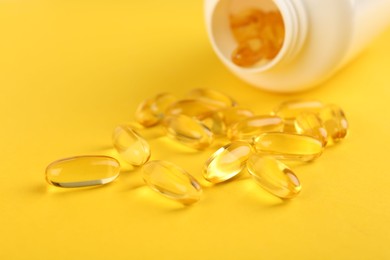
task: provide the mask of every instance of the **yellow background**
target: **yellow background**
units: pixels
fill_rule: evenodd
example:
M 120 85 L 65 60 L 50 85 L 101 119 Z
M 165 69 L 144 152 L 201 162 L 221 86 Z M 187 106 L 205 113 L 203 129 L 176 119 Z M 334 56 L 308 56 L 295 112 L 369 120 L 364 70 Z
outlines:
M 210 46 L 205 32 L 202 1 L 157 0 L 129 1 L 113 0 L 87 1 L 45 1 L 2 0 L 0 4 L 0 149 L 0 259 L 312 259 L 390 259 L 390 175 L 389 171 L 390 115 L 390 29 L 382 34 L 355 60 L 330 80 L 313 90 L 295 95 L 283 95 L 268 93 L 247 85 L 230 74 L 217 59 Z M 48 187 L 44 179 L 45 167 L 53 160 L 74 155 L 91 154 L 113 154 L 111 147 L 111 132 L 117 124 L 131 121 L 137 104 L 144 99 L 162 91 L 183 95 L 189 90 L 198 87 L 211 87 L 232 95 L 239 103 L 260 113 L 266 113 L 280 102 L 294 98 L 310 98 L 338 104 L 346 111 L 350 124 L 350 134 L 344 142 L 326 151 L 316 162 L 295 169 L 303 185 L 302 193 L 293 201 L 284 203 L 268 194 L 246 177 L 214 187 L 205 188 L 202 200 L 196 205 L 185 207 L 161 197 L 143 185 L 139 170 L 127 170 L 113 183 L 103 187 L 71 190 Z M 199 179 L 203 162 L 212 151 L 198 153 L 185 149 L 180 149 L 164 138 L 151 141 L 154 159 L 164 159 L 178 163 Z

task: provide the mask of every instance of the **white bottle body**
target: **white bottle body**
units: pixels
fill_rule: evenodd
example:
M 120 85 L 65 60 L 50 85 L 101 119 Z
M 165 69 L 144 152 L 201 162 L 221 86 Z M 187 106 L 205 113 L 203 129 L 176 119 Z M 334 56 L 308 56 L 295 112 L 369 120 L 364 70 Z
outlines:
M 276 92 L 292 92 L 304 90 L 317 85 L 327 79 L 361 50 L 375 36 L 386 28 L 390 21 L 390 0 L 273 0 L 205 0 L 205 13 L 207 30 L 214 50 L 225 65 L 236 75 L 250 84 L 264 89 Z M 229 11 L 233 8 L 257 7 L 266 6 L 269 2 L 281 12 L 285 26 L 286 36 L 282 49 L 273 61 L 266 65 L 254 68 L 243 68 L 236 65 L 230 59 L 231 50 L 234 46 L 228 22 Z

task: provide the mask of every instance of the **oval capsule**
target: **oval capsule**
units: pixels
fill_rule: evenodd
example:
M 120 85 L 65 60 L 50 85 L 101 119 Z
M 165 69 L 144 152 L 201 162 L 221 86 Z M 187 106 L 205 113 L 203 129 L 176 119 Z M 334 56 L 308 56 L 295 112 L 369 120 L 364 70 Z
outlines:
M 253 143 L 255 138 L 261 134 L 267 132 L 275 132 L 282 131 L 284 126 L 284 122 L 280 117 L 276 116 L 264 115 L 259 115 L 261 116 L 256 116 L 245 119 L 234 124 L 227 128 L 227 137 L 231 140 L 241 140 Z
M 273 157 L 267 156 L 262 156 L 258 154 L 254 154 L 247 160 L 247 169 L 248 171 L 255 181 L 257 183 L 266 190 L 272 194 L 283 199 L 289 199 L 293 198 L 298 195 L 301 190 L 301 185 L 298 178 L 290 168 L 280 161 L 279 161 Z
M 248 109 L 239 107 L 232 107 L 228 108 L 222 109 L 216 112 L 222 119 L 227 127 L 233 124 L 248 118 L 253 117 L 255 116 L 254 112 Z
M 318 116 L 322 122 L 323 125 L 327 132 L 328 132 L 327 145 L 332 145 L 340 141 L 346 137 L 348 132 L 348 122 L 344 113 L 342 109 L 335 105 L 328 105 L 319 111 Z
M 220 107 L 231 107 L 236 105 L 236 102 L 229 96 L 219 91 L 213 89 L 203 88 L 198 88 L 190 91 L 187 95 L 192 99 L 194 99 L 209 103 L 216 105 Z
M 194 203 L 200 200 L 202 192 L 201 186 L 198 181 L 183 169 L 176 165 L 172 163 L 165 161 L 150 161 L 143 166 L 142 171 L 142 175 L 145 182 L 151 189 L 157 192 L 166 197 L 177 201 L 187 205 Z
M 150 99 L 144 101 L 136 108 L 135 118 L 137 122 L 146 127 L 154 126 L 160 122 L 164 116 L 166 109 L 172 104 L 177 101 L 176 97 L 169 93 L 161 93 Z
M 186 115 L 192 117 L 201 117 L 210 113 L 218 110 L 221 108 L 220 106 L 215 104 L 194 99 L 183 99 L 185 100 L 180 100 L 174 103 L 166 109 L 166 115 L 168 116 L 181 115 Z
M 297 134 L 287 133 L 264 133 L 256 138 L 254 144 L 255 150 L 259 153 L 263 155 L 270 155 L 274 156 L 278 159 L 293 160 L 306 161 L 310 161 L 315 159 L 321 155 L 323 151 L 323 147 L 322 142 L 312 137 Z
M 224 136 L 226 133 L 226 125 L 223 119 L 219 113 L 217 112 L 212 112 L 208 114 L 197 118 L 201 121 L 207 128 L 211 130 L 212 133 L 216 136 Z
M 142 137 L 131 127 L 127 125 L 117 126 L 114 130 L 112 139 L 113 141 L 113 145 L 116 150 L 123 159 L 128 163 L 134 166 L 138 166 L 142 165 L 148 161 L 151 155 L 151 150 L 149 145 L 147 141 Z
M 107 184 L 116 179 L 120 173 L 120 163 L 115 159 L 108 156 L 76 156 L 55 161 L 46 168 L 46 181 L 50 184 L 58 187 L 69 188 L 82 187 Z
M 253 151 L 252 146 L 246 142 L 236 141 L 222 147 L 215 152 L 208 160 L 205 164 L 203 171 L 203 175 L 206 180 L 213 183 L 219 183 L 230 179 L 237 175 L 245 168 L 245 164 L 247 160 Z
M 319 117 L 314 113 L 305 112 L 297 116 L 294 122 L 295 128 L 297 133 L 304 135 L 311 136 L 321 141 L 324 147 L 327 144 L 328 134 Z
M 290 101 L 287 101 L 282 103 L 277 107 L 273 110 L 271 114 L 279 116 L 285 120 L 286 122 L 294 120 L 298 115 L 304 112 L 311 112 L 316 113 L 320 111 L 324 106 L 322 102 L 314 100 L 294 100 Z
M 167 136 L 171 138 L 176 140 L 181 143 L 192 148 L 200 150 L 207 148 L 212 143 L 213 139 L 213 135 L 211 131 L 203 124 L 198 120 L 194 118 L 184 115 L 178 115 L 176 116 L 171 116 L 167 117 L 164 121 L 164 125 L 167 133 Z

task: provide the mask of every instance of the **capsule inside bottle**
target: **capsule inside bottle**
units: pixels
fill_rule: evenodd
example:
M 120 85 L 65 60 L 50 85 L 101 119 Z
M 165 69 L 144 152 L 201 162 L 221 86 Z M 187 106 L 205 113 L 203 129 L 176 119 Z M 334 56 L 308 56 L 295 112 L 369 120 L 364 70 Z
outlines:
M 232 53 L 231 58 L 236 65 L 243 67 L 251 67 L 258 64 L 263 64 L 270 60 L 274 59 L 282 47 L 285 36 L 285 29 L 283 19 L 279 11 L 275 10 L 271 11 L 255 8 L 250 8 L 242 10 L 242 7 L 240 12 L 232 13 L 230 16 L 230 27 L 233 35 L 238 45 Z M 236 3 L 232 2 L 232 6 Z
M 69 188 L 83 187 L 90 186 L 101 185 L 109 183 L 116 179 L 119 175 L 120 171 L 120 164 L 116 159 L 106 156 L 76 156 L 55 161 L 46 168 L 46 181 L 50 184 L 58 187 Z
M 298 195 L 301 190 L 301 185 L 298 178 L 290 168 L 286 165 L 273 157 L 269 156 L 262 156 L 258 154 L 254 154 L 248 159 L 247 166 L 248 171 L 255 181 L 262 187 L 267 191 L 274 195 L 283 199 L 289 199 L 293 198 Z

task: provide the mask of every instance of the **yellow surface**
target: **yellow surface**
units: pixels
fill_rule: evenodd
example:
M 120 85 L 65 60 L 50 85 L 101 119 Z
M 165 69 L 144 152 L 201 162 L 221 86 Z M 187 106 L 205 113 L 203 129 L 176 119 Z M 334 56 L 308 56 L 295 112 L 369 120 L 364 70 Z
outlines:
M 220 63 L 211 49 L 204 29 L 202 1 L 120 1 L 40 1 L 6 0 L 0 2 L 0 104 L 1 118 L 0 139 L 1 149 L 0 188 L 0 259 L 311 259 L 390 259 L 390 179 L 389 168 L 390 118 L 389 114 L 390 96 L 390 29 L 381 35 L 362 55 L 330 80 L 312 91 L 294 95 L 278 95 L 264 92 L 249 86 L 232 76 Z M 327 150 L 315 163 L 294 168 L 303 185 L 302 193 L 293 201 L 284 203 L 268 194 L 249 179 L 245 178 L 205 189 L 203 198 L 199 203 L 187 208 L 161 197 L 143 185 L 139 169 L 125 171 L 115 182 L 105 187 L 71 190 L 48 187 L 44 179 L 44 168 L 53 160 L 74 155 L 89 154 L 111 154 L 111 132 L 117 124 L 131 121 L 137 104 L 142 100 L 160 91 L 169 91 L 181 95 L 195 87 L 211 87 L 233 95 L 240 103 L 260 113 L 266 112 L 282 101 L 293 98 L 314 98 L 338 104 L 344 108 L 350 121 L 350 135 L 343 143 Z M 199 179 L 203 162 L 210 152 L 198 153 L 176 146 L 163 138 L 151 141 L 154 159 L 164 159 L 178 163 Z

